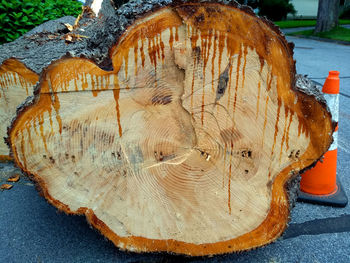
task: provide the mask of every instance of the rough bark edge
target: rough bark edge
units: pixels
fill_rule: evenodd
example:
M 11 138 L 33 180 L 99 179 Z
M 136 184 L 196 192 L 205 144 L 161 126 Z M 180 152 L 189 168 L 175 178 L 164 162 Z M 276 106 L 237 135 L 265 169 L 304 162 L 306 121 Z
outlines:
M 37 176 L 29 174 L 16 164 L 24 173 L 28 175 L 31 180 L 35 182 L 40 193 L 50 204 L 54 205 L 57 209 L 66 213 L 66 214 L 85 215 L 89 224 L 91 225 L 116 245 L 118 245 L 113 241 L 114 237 L 120 238 L 101 221 L 97 218 L 91 209 L 85 207 L 81 207 L 76 211 L 71 211 L 68 206 L 59 201 L 52 198 L 49 194 L 42 179 Z M 296 173 L 291 169 L 291 174 L 282 186 L 284 193 L 288 200 L 288 208 L 289 215 L 285 225 L 280 234 L 267 242 L 264 245 L 247 248 L 243 250 L 227 251 L 218 253 L 215 255 L 222 255 L 233 252 L 237 253 L 265 246 L 277 240 L 287 227 L 290 219 L 290 212 L 295 203 L 296 195 L 298 188 L 298 183 L 300 179 L 300 174 L 306 170 L 316 165 L 318 160 L 298 173 Z M 330 114 L 328 107 L 322 95 L 316 87 L 300 84 L 295 85 L 298 79 L 297 75 L 293 80 L 293 84 L 290 89 L 316 99 L 323 108 Z M 47 66 L 41 75 L 39 81 L 34 90 L 34 97 L 27 98 L 26 101 L 17 108 L 17 113 L 8 129 L 8 137 L 6 141 L 10 147 L 10 133 L 15 124 L 16 120 L 27 108 L 36 103 L 40 96 L 40 85 L 42 78 L 49 66 Z M 159 2 L 156 2 L 153 8 L 147 10 L 146 12 L 142 11 L 126 22 L 125 27 L 121 26 L 125 30 L 115 38 L 119 39 L 111 46 L 117 45 L 120 39 L 127 28 L 126 27 L 131 25 L 138 19 L 148 15 L 151 12 L 155 12 L 167 6 L 174 7 L 184 4 L 197 3 L 192 0 L 188 1 L 175 1 L 169 4 L 159 6 Z M 277 26 L 265 18 L 260 18 L 267 26 L 275 32 L 291 56 L 293 56 L 293 50 L 294 44 L 288 42 Z M 242 6 L 235 2 L 228 3 L 224 0 L 214 1 L 216 0 L 206 0 L 199 3 L 217 3 L 222 5 L 226 5 L 238 8 L 250 15 L 259 18 L 251 9 L 250 7 Z M 180 255 L 192 255 L 184 252 L 165 251 L 161 250 L 156 252 L 157 253 Z M 90 59 L 84 54 L 80 54 L 79 58 L 84 58 L 89 60 L 100 66 L 95 60 Z M 74 54 L 68 52 L 61 58 L 76 57 Z M 150 250 L 145 251 L 140 249 L 137 253 L 146 253 L 150 254 L 156 251 Z M 132 1 L 120 7 L 117 11 L 124 8 L 130 3 L 141 2 L 139 1 Z M 295 59 L 292 64 L 292 75 L 295 75 Z M 195 253 L 194 257 L 203 257 Z M 10 149 L 11 157 L 13 157 L 12 149 Z M 214 255 L 208 254 L 203 256 L 206 257 Z M 336 125 L 333 122 L 333 132 Z M 128 248 L 122 248 L 118 247 L 122 250 L 127 250 Z M 108 59 L 111 59 L 108 51 Z M 166 242 L 168 240 L 161 240 Z M 311 91 L 308 90 L 310 87 Z M 322 158 L 323 153 L 320 158 Z
M 317 86 L 317 84 L 311 80 L 306 77 L 308 76 L 304 75 L 298 74 L 296 76 L 296 84 L 295 86 L 297 91 L 299 91 L 310 96 L 312 96 L 326 108 L 329 113 L 330 111 L 330 110 L 325 99 L 323 94 Z
M 315 99 L 326 111 L 332 119 L 331 111 L 328 106 L 323 94 L 320 90 L 321 87 L 315 82 L 309 79 L 308 79 L 306 75 L 297 74 L 295 77 L 296 79 L 295 90 Z M 292 208 L 295 207 L 298 196 L 298 191 L 300 187 L 300 183 L 302 174 L 316 166 L 317 162 L 320 161 L 328 150 L 326 150 L 317 160 L 307 167 L 304 168 L 297 173 L 294 173 L 286 183 L 284 187 L 288 194 L 287 194 L 289 201 L 289 212 L 291 212 Z M 334 132 L 337 125 L 337 122 L 332 121 L 332 133 Z M 333 141 L 333 136 L 330 143 L 330 145 Z M 289 222 L 286 223 L 289 224 Z

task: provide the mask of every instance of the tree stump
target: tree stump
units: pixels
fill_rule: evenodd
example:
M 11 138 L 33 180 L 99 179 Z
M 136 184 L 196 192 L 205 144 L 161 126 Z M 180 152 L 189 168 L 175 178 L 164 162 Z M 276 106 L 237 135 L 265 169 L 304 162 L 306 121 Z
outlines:
M 291 207 L 287 189 L 288 182 L 302 170 L 314 164 L 329 147 L 334 126 L 328 110 L 318 91 L 309 86 L 297 87 L 292 49 L 278 29 L 265 20 L 256 17 L 250 9 L 216 3 L 175 3 L 155 9 L 133 22 L 110 50 L 111 70 L 102 69 L 89 59 L 73 57 L 63 58 L 52 63 L 43 71 L 35 99 L 30 103 L 22 106 L 9 132 L 8 141 L 17 164 L 37 182 L 45 198 L 52 204 L 66 213 L 85 215 L 90 223 L 120 248 L 138 252 L 164 251 L 196 256 L 217 254 L 250 249 L 270 243 L 280 236 L 286 227 Z

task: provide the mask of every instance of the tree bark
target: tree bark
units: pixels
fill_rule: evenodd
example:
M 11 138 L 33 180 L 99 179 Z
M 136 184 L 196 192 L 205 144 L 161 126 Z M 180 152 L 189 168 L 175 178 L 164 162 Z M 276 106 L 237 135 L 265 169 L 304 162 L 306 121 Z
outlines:
M 43 71 L 33 99 L 27 101 L 20 107 L 9 131 L 8 143 L 18 166 L 36 181 L 46 199 L 60 210 L 70 214 L 83 214 L 93 226 L 120 248 L 139 252 L 162 251 L 192 255 L 210 255 L 251 249 L 274 241 L 286 228 L 296 186 L 291 183 L 302 170 L 314 164 L 329 147 L 334 126 L 322 96 L 315 87 L 301 77 L 295 78 L 295 64 L 292 49 L 278 29 L 269 22 L 259 18 L 248 8 L 241 9 L 237 4 L 176 2 L 171 4 L 157 1 L 149 5 L 133 2 L 123 6 L 98 24 L 100 33 L 87 31 L 92 37 L 84 42 L 89 54 L 95 54 L 94 61 L 81 57 L 64 57 L 53 62 Z M 103 42 L 94 46 L 98 38 L 93 34 L 112 35 Z
M 315 29 L 315 33 L 317 33 L 329 31 L 337 26 L 338 26 L 339 6 L 339 0 L 319 0 L 317 17 L 317 21 Z

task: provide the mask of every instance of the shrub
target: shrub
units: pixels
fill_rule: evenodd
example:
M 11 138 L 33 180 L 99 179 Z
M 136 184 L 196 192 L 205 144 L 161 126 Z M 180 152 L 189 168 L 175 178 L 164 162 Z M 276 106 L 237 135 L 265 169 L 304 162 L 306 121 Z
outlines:
M 77 1 L 69 0 L 13 0 L 10 1 L 6 0 L 1 0 L 0 3 L 0 44 L 12 41 L 36 26 L 41 24 L 46 21 L 56 19 L 67 15 L 78 16 L 81 11 L 81 3 Z
M 264 16 L 268 18 L 273 21 L 278 21 L 286 19 L 288 13 L 295 14 L 296 12 L 293 5 L 288 1 L 290 0 L 260 0 L 258 5 L 259 9 L 259 15 Z

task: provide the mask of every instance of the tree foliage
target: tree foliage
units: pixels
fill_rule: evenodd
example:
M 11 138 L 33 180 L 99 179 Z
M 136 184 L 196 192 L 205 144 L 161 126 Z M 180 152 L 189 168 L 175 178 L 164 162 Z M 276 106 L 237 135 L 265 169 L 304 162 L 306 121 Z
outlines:
M 295 14 L 296 12 L 293 5 L 288 1 L 290 0 L 260 0 L 259 3 L 259 15 L 268 17 L 270 20 L 274 21 L 278 21 L 286 19 L 288 13 Z
M 46 21 L 56 19 L 67 15 L 78 16 L 81 11 L 82 4 L 80 2 L 71 0 L 15 0 L 7 1 L 9 0 L 1 0 L 0 3 L 0 44 L 12 41 L 36 26 L 41 24 Z
M 265 16 L 271 20 L 274 21 L 278 21 L 286 19 L 288 13 L 295 14 L 296 12 L 292 3 L 290 3 L 290 0 L 239 0 L 238 2 L 241 4 L 246 4 L 250 6 L 254 9 L 258 8 L 259 12 L 258 14 L 261 16 Z

